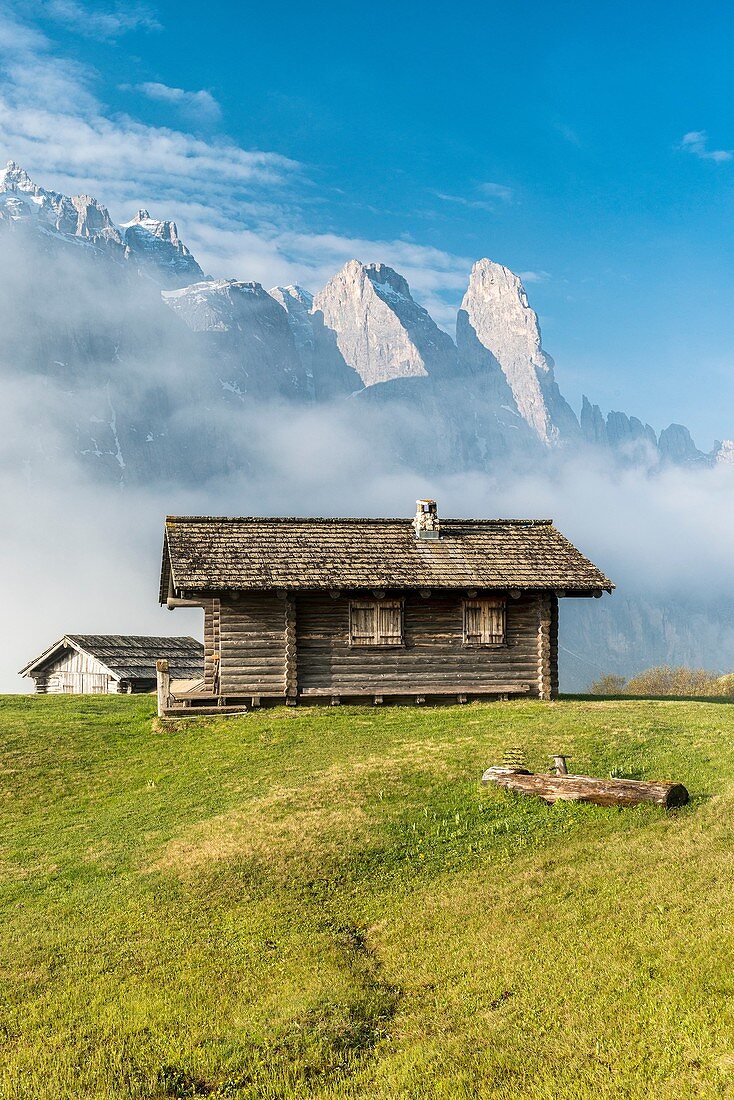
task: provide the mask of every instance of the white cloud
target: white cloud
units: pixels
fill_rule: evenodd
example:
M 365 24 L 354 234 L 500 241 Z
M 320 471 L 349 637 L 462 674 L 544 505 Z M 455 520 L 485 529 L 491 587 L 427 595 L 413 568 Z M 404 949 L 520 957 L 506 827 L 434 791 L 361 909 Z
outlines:
M 478 209 L 490 212 L 494 212 L 496 208 L 495 205 L 489 202 L 477 199 L 471 199 L 464 196 L 454 195 L 445 192 L 435 191 L 434 195 L 442 201 L 451 203 L 473 209 Z
M 151 9 L 141 4 L 118 4 L 108 10 L 100 10 L 73 0 L 46 0 L 43 11 L 52 18 L 70 27 L 85 36 L 105 40 L 112 40 L 126 33 L 137 30 L 160 30 L 161 26 Z
M 8 12 L 0 13 L 0 51 L 6 55 L 10 55 L 27 52 L 33 50 L 42 50 L 48 47 L 48 41 L 42 33 L 36 29 L 19 22 Z
M 83 117 L 70 113 L 57 113 L 47 109 L 15 106 L 11 98 L 0 98 L 0 143 L 31 172 L 63 174 L 66 179 L 82 182 L 86 188 L 96 186 L 103 202 L 108 184 L 119 197 L 126 193 L 132 202 L 140 190 L 158 186 L 164 200 L 171 186 L 199 193 L 211 183 L 215 191 L 220 185 L 277 184 L 299 168 L 296 163 L 275 153 L 245 150 L 225 139 L 206 141 L 182 131 L 146 125 L 124 115 L 109 119 L 100 114 Z
M 258 280 L 267 286 L 298 281 L 317 291 L 347 259 L 380 260 L 397 268 L 408 280 L 418 301 L 430 311 L 438 323 L 451 330 L 472 260 L 405 240 L 373 240 L 311 229 L 308 215 L 320 204 L 300 164 L 274 151 L 246 150 L 226 136 L 200 136 L 181 128 L 150 125 L 127 114 L 110 114 L 95 92 L 97 73 L 57 55 L 51 42 L 39 32 L 9 18 L 0 21 L 0 57 L 6 64 L 0 83 L 0 154 L 21 164 L 42 185 L 68 193 L 86 192 L 100 199 L 118 222 L 127 220 L 142 205 L 159 217 L 176 219 L 181 235 L 208 274 Z M 177 105 L 216 110 L 216 102 L 207 91 L 190 92 L 156 82 L 137 86 L 144 95 Z M 66 18 L 81 9 L 65 6 Z
M 532 270 L 520 272 L 519 275 L 523 283 L 540 283 L 549 280 L 551 277 L 549 273 L 542 270 L 538 271 Z
M 135 85 L 120 85 L 120 89 L 136 91 L 150 99 L 170 104 L 182 110 L 189 115 L 202 117 L 212 120 L 218 118 L 221 113 L 219 105 L 213 95 L 206 90 L 189 91 L 157 82 L 145 82 Z
M 101 201 L 116 199 L 133 202 L 142 189 L 159 193 L 163 201 L 173 189 L 180 195 L 206 196 L 209 189 L 280 185 L 299 169 L 295 162 L 274 152 L 244 149 L 222 136 L 207 141 L 183 130 L 149 125 L 123 114 L 109 116 L 93 90 L 95 74 L 85 66 L 54 54 L 48 38 L 7 16 L 0 18 L 0 57 L 4 63 L 0 89 L 0 143 L 11 157 L 39 176 L 61 176 L 65 182 L 94 193 L 95 187 Z M 201 92 L 198 102 L 204 104 L 209 93 Z
M 498 202 L 512 202 L 514 193 L 511 188 L 501 184 L 490 182 L 485 182 L 478 185 L 475 189 L 476 193 L 484 197 L 457 195 L 436 190 L 432 193 L 442 201 L 451 203 L 473 209 L 477 209 L 492 212 L 496 211 Z
M 680 148 L 689 152 L 700 159 L 711 160 L 715 162 L 726 162 L 734 159 L 734 152 L 722 149 L 709 149 L 708 144 L 708 135 L 706 131 L 692 131 L 685 134 L 681 141 Z
M 495 182 L 488 181 L 480 184 L 478 190 L 487 196 L 492 198 L 499 199 L 503 201 L 511 201 L 514 193 L 512 188 Z

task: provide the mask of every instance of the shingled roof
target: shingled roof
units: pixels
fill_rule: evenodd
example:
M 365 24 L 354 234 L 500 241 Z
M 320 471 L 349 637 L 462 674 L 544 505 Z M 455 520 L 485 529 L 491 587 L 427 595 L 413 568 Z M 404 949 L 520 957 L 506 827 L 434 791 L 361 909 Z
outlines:
M 74 649 L 88 653 L 101 662 L 114 677 L 120 680 L 156 680 L 156 659 L 168 659 L 172 677 L 183 679 L 197 678 L 203 675 L 203 645 L 192 637 L 113 636 L 105 635 L 69 635 L 64 636 L 22 669 L 19 675 L 31 675 L 33 671 L 55 658 L 65 649 Z
M 162 604 L 169 595 L 169 580 L 176 594 L 277 589 L 303 590 L 396 588 L 401 589 L 554 589 L 585 593 L 613 589 L 613 583 L 569 542 L 548 520 L 441 520 L 439 539 L 416 539 L 412 521 L 401 519 L 345 519 L 186 517 L 170 517 L 166 520 L 160 595 Z

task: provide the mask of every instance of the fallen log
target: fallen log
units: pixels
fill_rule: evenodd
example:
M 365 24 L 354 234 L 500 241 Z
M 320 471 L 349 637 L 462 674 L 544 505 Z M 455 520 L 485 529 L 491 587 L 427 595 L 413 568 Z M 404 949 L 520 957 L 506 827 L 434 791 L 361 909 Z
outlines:
M 522 769 L 502 767 L 489 767 L 482 777 L 483 785 L 493 784 L 508 790 L 539 797 L 549 803 L 564 800 L 589 802 L 604 806 L 625 806 L 648 802 L 670 809 L 684 805 L 690 800 L 687 789 L 681 783 L 638 781 L 619 779 L 602 779 L 586 776 L 563 774 L 534 774 Z

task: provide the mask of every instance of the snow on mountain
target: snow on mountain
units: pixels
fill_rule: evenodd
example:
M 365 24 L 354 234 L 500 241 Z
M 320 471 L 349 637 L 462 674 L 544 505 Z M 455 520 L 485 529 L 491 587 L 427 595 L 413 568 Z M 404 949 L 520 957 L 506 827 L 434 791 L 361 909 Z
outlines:
M 84 194 L 71 197 L 37 186 L 22 167 L 10 160 L 0 174 L 0 224 L 25 226 L 59 239 L 100 248 L 118 262 L 134 264 L 137 270 L 160 285 L 170 288 L 181 287 L 205 278 L 204 273 L 185 244 L 180 240 L 175 222 L 152 219 L 146 210 L 140 210 L 134 219 L 118 228 L 113 222 L 107 209 L 94 198 Z
M 715 442 L 713 454 L 713 461 L 716 466 L 725 466 L 734 465 L 734 440 L 725 440 Z
M 168 220 L 163 221 L 152 218 L 147 210 L 141 209 L 132 220 L 122 225 L 127 257 L 136 263 L 141 273 L 151 275 L 155 281 L 172 288 L 187 286 L 205 279 L 204 273 L 188 248 L 179 238 L 176 223 Z
M 322 321 L 324 328 L 334 334 L 337 347 L 345 363 L 357 373 L 366 387 L 399 378 L 419 377 L 458 369 L 456 349 L 450 337 L 438 327 L 426 311 L 413 300 L 406 279 L 384 264 L 365 264 L 353 259 L 345 265 L 313 300 L 313 313 Z
M 26 171 L 14 162 L 10 160 L 0 174 L 0 219 L 11 222 L 26 223 L 46 231 L 83 239 L 122 250 L 122 237 L 112 221 L 107 210 L 94 199 L 85 195 L 70 197 L 40 187 L 31 180 Z
M 459 354 L 475 371 L 499 366 L 507 380 L 519 412 L 543 443 L 551 444 L 578 433 L 578 425 L 573 412 L 562 397 L 554 379 L 553 360 L 543 351 L 537 315 L 530 306 L 521 279 L 508 269 L 487 259 L 483 259 L 474 264 L 457 319 L 457 343 Z

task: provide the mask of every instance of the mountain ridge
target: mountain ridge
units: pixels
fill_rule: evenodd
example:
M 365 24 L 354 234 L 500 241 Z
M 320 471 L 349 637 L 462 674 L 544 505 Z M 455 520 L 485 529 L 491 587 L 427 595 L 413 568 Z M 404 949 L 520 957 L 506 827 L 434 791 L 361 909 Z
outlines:
M 445 436 L 454 436 L 467 408 L 474 409 L 474 437 L 464 441 L 458 461 L 474 463 L 523 451 L 589 446 L 624 463 L 642 465 L 731 465 L 734 461 L 734 441 L 717 442 L 711 453 L 699 451 L 685 426 L 673 423 L 658 433 L 633 415 L 613 410 L 605 414 L 584 395 L 579 417 L 565 400 L 555 378 L 555 363 L 543 346 L 539 323 L 520 277 L 503 265 L 484 257 L 473 265 L 457 316 L 456 341 L 438 326 L 412 295 L 407 279 L 385 263 L 349 260 L 315 295 L 299 286 L 265 288 L 259 283 L 242 279 L 216 279 L 206 275 L 180 236 L 175 222 L 155 219 L 142 207 L 129 221 L 115 225 L 106 207 L 88 195 L 69 196 L 38 186 L 21 166 L 11 160 L 0 174 L 0 228 L 38 231 L 40 235 L 94 249 L 106 259 L 160 287 L 161 301 L 194 335 L 205 356 L 207 339 L 229 363 L 230 376 L 220 385 L 241 397 L 294 397 L 315 403 L 369 392 L 369 405 L 384 409 L 393 403 L 421 409 L 441 426 Z M 270 301 L 284 314 L 285 326 L 270 308 Z

